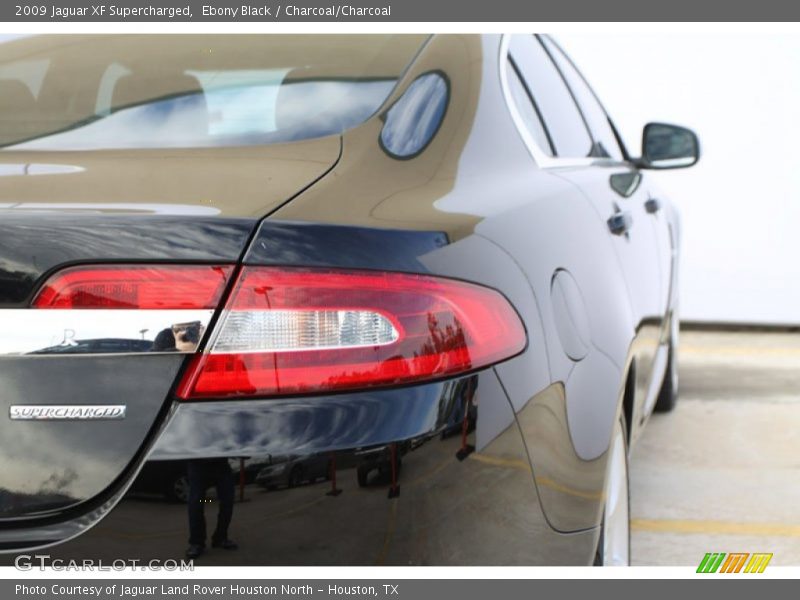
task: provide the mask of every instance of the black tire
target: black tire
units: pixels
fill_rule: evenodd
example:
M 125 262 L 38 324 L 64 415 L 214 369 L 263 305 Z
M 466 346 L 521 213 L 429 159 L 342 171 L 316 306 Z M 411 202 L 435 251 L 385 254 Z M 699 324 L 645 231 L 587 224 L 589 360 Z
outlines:
M 664 413 L 672 411 L 676 406 L 678 398 L 678 372 L 676 354 L 674 347 L 670 344 L 668 361 L 660 391 L 654 407 L 654 412 Z

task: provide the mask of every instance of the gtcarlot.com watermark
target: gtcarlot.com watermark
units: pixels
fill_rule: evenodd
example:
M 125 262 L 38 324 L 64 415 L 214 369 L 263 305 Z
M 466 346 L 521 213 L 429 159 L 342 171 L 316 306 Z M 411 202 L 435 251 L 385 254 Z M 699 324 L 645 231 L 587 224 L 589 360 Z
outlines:
M 23 554 L 16 557 L 14 563 L 15 568 L 22 571 L 41 570 L 66 571 L 123 571 L 129 569 L 145 571 L 149 570 L 158 571 L 194 571 L 194 566 L 193 560 L 161 559 L 144 560 L 136 559 L 117 559 L 110 561 L 87 559 L 80 560 L 51 558 L 49 554 L 37 554 L 31 555 Z

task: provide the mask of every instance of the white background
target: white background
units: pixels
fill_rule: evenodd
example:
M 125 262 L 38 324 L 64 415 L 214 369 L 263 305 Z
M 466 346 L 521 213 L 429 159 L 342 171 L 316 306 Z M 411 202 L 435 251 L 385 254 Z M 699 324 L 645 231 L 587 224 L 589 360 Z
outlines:
M 639 154 L 641 130 L 646 122 L 659 120 L 689 126 L 699 134 L 702 150 L 701 163 L 690 169 L 657 173 L 660 186 L 680 208 L 684 231 L 681 282 L 681 311 L 683 320 L 800 324 L 800 34 L 726 34 L 653 32 L 648 34 L 564 33 L 555 35 L 595 89 L 617 125 L 631 154 Z

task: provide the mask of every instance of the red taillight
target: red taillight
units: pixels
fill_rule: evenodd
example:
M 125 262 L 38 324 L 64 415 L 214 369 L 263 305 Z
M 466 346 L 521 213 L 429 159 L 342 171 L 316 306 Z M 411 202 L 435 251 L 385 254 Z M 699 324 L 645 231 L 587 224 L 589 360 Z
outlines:
M 468 372 L 502 361 L 523 351 L 527 337 L 519 317 L 504 297 L 495 290 L 455 280 L 396 273 L 302 270 L 267 267 L 245 267 L 211 338 L 205 353 L 194 356 L 177 391 L 179 398 L 192 399 L 303 394 L 419 382 Z
M 103 266 L 77 266 L 58 272 L 47 281 L 33 301 L 32 307 L 42 309 L 214 309 L 218 307 L 227 282 L 233 270 L 233 266 L 181 265 L 107 265 Z

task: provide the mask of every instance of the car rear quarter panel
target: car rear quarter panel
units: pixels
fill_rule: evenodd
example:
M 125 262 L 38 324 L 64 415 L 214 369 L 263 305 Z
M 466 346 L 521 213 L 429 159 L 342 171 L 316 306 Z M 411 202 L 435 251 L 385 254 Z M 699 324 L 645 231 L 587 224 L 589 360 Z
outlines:
M 623 383 L 636 328 L 624 277 L 610 241 L 606 224 L 579 188 L 552 171 L 537 168 L 522 141 L 506 105 L 498 72 L 499 36 L 440 36 L 433 38 L 397 88 L 395 98 L 417 76 L 436 68 L 448 75 L 453 95 L 443 125 L 424 153 L 412 160 L 398 161 L 381 152 L 378 141 L 382 120 L 374 119 L 344 136 L 342 158 L 332 173 L 313 188 L 275 213 L 272 218 L 397 229 L 435 230 L 446 234 L 450 244 L 420 259 L 431 272 L 491 285 L 507 295 L 520 313 L 528 330 L 529 346 L 524 354 L 496 367 L 517 415 L 534 406 L 538 395 L 554 384 L 563 385 L 562 404 L 555 417 L 562 425 L 558 444 L 541 444 L 536 436 L 525 438 L 536 477 L 553 485 L 538 487 L 546 513 L 555 529 L 571 531 L 593 527 L 600 522 L 607 450 L 613 425 L 620 413 Z M 550 288 L 557 269 L 569 270 L 581 289 L 590 329 L 590 352 L 580 361 L 567 356 L 556 326 Z M 581 510 L 564 509 L 575 496 L 581 499 Z

